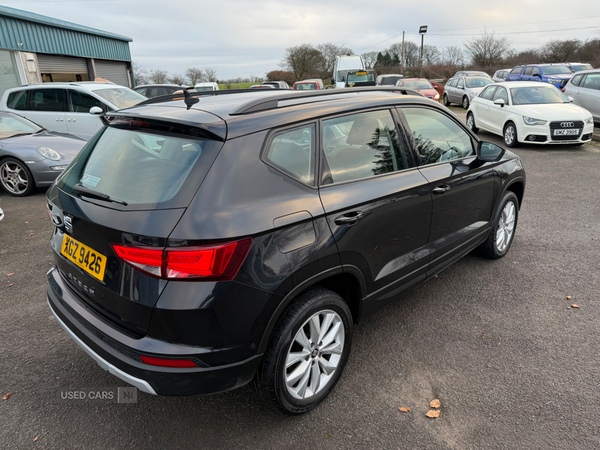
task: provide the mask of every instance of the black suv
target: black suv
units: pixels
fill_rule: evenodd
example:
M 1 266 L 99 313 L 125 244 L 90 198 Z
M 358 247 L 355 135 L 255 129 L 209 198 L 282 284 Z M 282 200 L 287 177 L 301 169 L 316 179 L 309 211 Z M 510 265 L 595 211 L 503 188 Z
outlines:
M 288 415 L 310 411 L 329 394 L 339 379 L 350 352 L 353 326 L 410 288 L 424 282 L 475 248 L 488 258 L 503 257 L 511 245 L 524 192 L 525 174 L 518 156 L 479 139 L 446 108 L 411 91 L 382 87 L 305 92 L 259 91 L 217 95 L 189 94 L 152 99 L 132 108 L 105 114 L 106 123 L 47 192 L 49 214 L 55 227 L 51 241 L 55 264 L 48 274 L 48 302 L 60 325 L 101 367 L 147 393 L 165 395 L 207 394 L 240 387 L 254 379 L 261 393 Z

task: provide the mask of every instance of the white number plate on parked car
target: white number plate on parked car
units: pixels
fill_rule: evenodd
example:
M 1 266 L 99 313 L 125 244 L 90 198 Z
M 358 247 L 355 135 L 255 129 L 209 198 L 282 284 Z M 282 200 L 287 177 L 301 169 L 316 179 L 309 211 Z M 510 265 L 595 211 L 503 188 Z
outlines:
M 556 129 L 558 130 L 554 130 L 553 135 L 557 136 L 558 135 L 577 135 L 579 134 L 579 130 L 577 129 Z

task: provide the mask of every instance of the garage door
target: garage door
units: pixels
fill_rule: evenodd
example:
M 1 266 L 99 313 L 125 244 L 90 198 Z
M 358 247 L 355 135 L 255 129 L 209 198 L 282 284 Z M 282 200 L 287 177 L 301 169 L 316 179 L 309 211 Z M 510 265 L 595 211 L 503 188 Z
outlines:
M 37 54 L 38 62 L 40 73 L 57 74 L 88 74 L 87 60 L 84 58 L 79 58 L 63 56 Z
M 131 87 L 129 80 L 128 72 L 129 64 L 125 62 L 121 62 L 104 60 L 95 59 L 96 75 L 117 84 L 128 87 Z

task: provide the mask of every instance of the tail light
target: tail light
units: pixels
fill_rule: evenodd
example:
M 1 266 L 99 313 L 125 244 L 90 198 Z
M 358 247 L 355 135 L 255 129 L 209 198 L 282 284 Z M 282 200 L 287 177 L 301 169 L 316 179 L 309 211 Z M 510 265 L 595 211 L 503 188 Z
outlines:
M 243 240 L 212 245 L 189 247 L 169 248 L 161 249 L 118 244 L 111 244 L 117 256 L 130 265 L 152 276 L 165 279 L 200 279 L 206 281 L 214 281 L 233 280 L 247 255 L 252 243 L 252 237 Z

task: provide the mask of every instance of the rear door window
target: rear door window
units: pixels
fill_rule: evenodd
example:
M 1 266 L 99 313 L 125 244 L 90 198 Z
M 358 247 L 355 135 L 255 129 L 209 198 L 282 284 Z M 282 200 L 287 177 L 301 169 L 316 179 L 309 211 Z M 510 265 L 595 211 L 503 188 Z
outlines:
M 32 89 L 29 98 L 30 110 L 35 111 L 41 111 L 62 112 L 66 111 L 65 96 L 65 89 Z
M 600 90 L 600 73 L 591 73 L 586 75 L 586 77 L 581 86 L 581 87 L 589 89 Z

